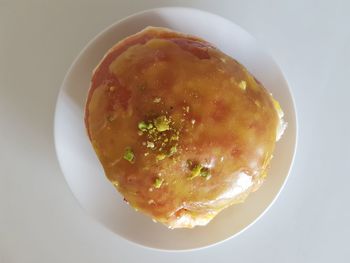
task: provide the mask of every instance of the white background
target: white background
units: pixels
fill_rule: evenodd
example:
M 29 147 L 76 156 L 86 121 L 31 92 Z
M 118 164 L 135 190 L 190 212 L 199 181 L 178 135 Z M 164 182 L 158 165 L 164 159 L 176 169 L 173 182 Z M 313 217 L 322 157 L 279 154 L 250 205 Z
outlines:
M 45 262 L 85 262 L 202 262 L 349 262 L 350 254 L 350 168 L 350 88 L 347 80 L 350 74 L 350 1 L 277 1 L 124 1 L 8 1 L 0 0 L 0 263 Z M 256 37 L 260 43 L 270 51 L 284 71 L 294 93 L 299 119 L 299 141 L 296 159 L 289 179 L 279 198 L 269 211 L 252 227 L 237 237 L 220 245 L 203 250 L 175 253 L 159 252 L 139 247 L 124 240 L 107 230 L 86 215 L 72 195 L 59 168 L 53 145 L 53 117 L 57 93 L 64 76 L 73 60 L 88 41 L 111 23 L 137 11 L 160 6 L 191 6 L 219 14 L 237 23 Z

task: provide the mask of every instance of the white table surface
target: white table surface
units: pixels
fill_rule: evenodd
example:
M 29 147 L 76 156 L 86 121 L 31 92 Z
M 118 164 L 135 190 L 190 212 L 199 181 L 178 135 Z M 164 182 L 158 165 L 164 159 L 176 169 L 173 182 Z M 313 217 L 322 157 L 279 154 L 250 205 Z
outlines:
M 350 75 L 350 1 L 331 1 L 280 1 L 276 0 L 262 1 L 116 1 L 8 1 L 0 0 L 0 263 L 35 262 L 85 262 L 202 262 L 349 262 L 350 254 L 350 174 L 348 166 L 350 162 L 350 89 L 347 79 Z M 81 209 L 68 188 L 56 159 L 53 142 L 53 117 L 57 93 L 66 71 L 83 46 L 95 35 L 110 24 L 134 12 L 154 7 L 172 5 L 191 6 L 210 11 L 231 19 L 254 35 L 263 45 L 269 49 L 286 74 L 295 97 L 299 120 L 299 141 L 296 159 L 289 179 L 279 198 L 269 211 L 252 227 L 237 237 L 212 248 L 190 252 L 167 253 L 142 248 L 123 240 L 94 221 Z

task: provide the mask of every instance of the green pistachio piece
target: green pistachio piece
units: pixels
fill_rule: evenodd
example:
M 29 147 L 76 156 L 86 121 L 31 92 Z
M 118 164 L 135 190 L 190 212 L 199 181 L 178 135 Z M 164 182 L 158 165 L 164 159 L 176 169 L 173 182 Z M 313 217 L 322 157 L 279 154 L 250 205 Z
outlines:
M 161 116 L 159 117 L 154 120 L 154 124 L 157 130 L 157 131 L 161 132 L 166 131 L 170 129 L 169 125 L 170 121 L 166 116 Z
M 127 147 L 129 148 L 126 148 L 123 158 L 131 163 L 133 163 L 135 158 L 135 156 L 131 148 Z
M 205 167 L 200 164 L 197 164 L 191 168 L 191 175 L 190 179 L 192 179 L 198 176 L 200 176 L 209 179 L 210 177 L 210 172 L 209 168 Z M 193 164 L 189 162 L 188 161 L 188 165 L 190 166 Z
M 156 160 L 159 161 L 164 160 L 166 158 L 166 154 L 161 153 L 163 154 L 159 154 L 156 156 Z
M 198 165 L 196 165 L 192 168 L 191 173 L 191 179 L 192 179 L 200 175 L 200 174 L 202 167 L 199 163 Z
M 170 156 L 174 155 L 177 151 L 177 148 L 178 147 L 174 146 L 170 148 L 169 156 Z
M 210 172 L 208 168 L 204 167 L 202 167 L 200 171 L 200 176 L 202 177 L 206 177 L 210 176 Z
M 153 127 L 152 123 L 147 123 L 143 121 L 141 121 L 138 125 L 138 129 L 144 132 L 152 128 L 153 128 Z
M 162 185 L 164 181 L 164 179 L 160 178 L 156 178 L 153 185 L 155 188 L 159 189 Z

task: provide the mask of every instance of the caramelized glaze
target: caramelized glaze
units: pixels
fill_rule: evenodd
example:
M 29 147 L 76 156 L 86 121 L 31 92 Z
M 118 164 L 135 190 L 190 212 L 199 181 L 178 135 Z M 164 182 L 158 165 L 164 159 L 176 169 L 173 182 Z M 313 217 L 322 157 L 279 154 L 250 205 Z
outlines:
M 85 121 L 89 137 L 108 178 L 129 203 L 132 207 L 149 215 L 155 220 L 172 228 L 205 225 L 221 210 L 235 203 L 244 201 L 248 194 L 258 188 L 264 180 L 274 148 L 280 119 L 274 102 L 271 96 L 257 80 L 238 62 L 203 40 L 164 29 L 156 28 L 148 28 L 120 42 L 109 51 L 94 72 L 86 106 Z

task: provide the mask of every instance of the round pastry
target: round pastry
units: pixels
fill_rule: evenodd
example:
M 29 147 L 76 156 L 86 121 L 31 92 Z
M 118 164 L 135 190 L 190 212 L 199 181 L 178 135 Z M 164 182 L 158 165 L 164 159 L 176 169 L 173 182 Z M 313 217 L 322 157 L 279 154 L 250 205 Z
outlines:
M 271 94 L 238 62 L 202 39 L 161 28 L 148 27 L 142 31 L 123 40 L 110 49 L 94 71 L 85 109 L 85 122 L 89 138 L 109 180 L 124 197 L 131 206 L 171 228 L 191 228 L 198 225 L 205 225 L 222 210 L 233 204 L 243 202 L 251 192 L 257 190 L 265 179 L 276 141 L 282 133 L 285 126 L 282 120 L 283 114 L 278 102 L 273 99 Z

